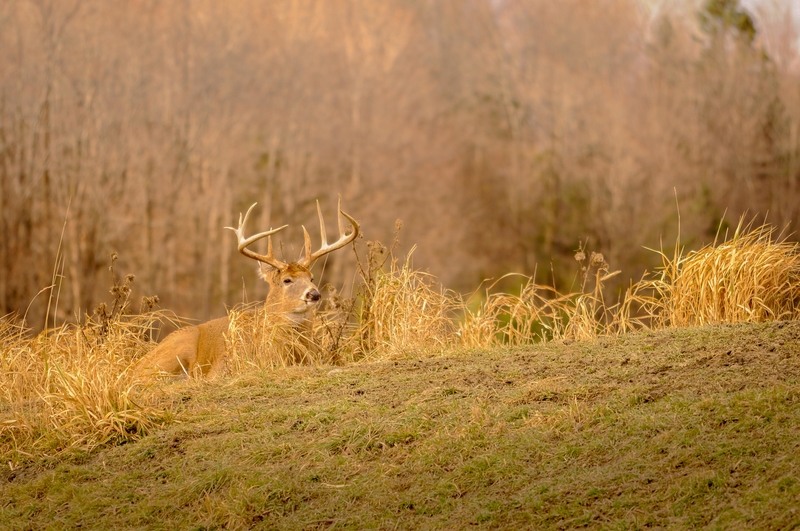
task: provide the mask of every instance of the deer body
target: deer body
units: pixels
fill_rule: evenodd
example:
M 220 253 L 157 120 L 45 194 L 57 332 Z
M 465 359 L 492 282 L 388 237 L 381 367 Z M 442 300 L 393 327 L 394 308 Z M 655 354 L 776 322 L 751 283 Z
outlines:
M 229 322 L 227 317 L 223 317 L 195 326 L 184 327 L 170 334 L 144 358 L 140 361 L 137 370 L 142 376 L 161 372 L 176 375 L 197 375 L 210 376 L 220 373 L 223 358 L 214 354 L 225 350 L 224 332 L 227 332 Z
M 241 214 L 238 229 L 226 227 L 236 233 L 239 241 L 238 248 L 241 253 L 259 262 L 259 274 L 270 286 L 265 305 L 268 312 L 281 317 L 286 325 L 311 333 L 315 311 L 320 301 L 321 295 L 314 283 L 310 268 L 316 259 L 353 241 L 359 235 L 359 225 L 355 220 L 341 210 L 341 197 L 339 203 L 339 223 L 340 239 L 328 246 L 323 218 L 317 202 L 322 240 L 322 247 L 317 252 L 311 253 L 310 239 L 304 227 L 305 255 L 300 261 L 287 263 L 274 258 L 271 236 L 287 226 L 244 238 L 244 227 L 253 205 L 242 220 Z M 224 372 L 226 351 L 225 334 L 228 330 L 229 321 L 226 316 L 199 325 L 185 327 L 170 334 L 137 364 L 135 370 L 138 375 L 145 376 L 162 373 L 178 376 L 195 376 L 214 377 Z M 268 255 L 260 255 L 246 248 L 251 244 L 264 237 L 268 238 Z M 342 215 L 350 222 L 354 230 L 345 236 L 342 220 Z

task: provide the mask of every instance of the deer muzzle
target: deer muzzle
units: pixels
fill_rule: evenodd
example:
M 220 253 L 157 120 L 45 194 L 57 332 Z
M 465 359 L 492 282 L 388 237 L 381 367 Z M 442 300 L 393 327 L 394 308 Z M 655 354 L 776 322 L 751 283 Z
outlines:
M 313 288 L 306 291 L 304 295 L 304 300 L 311 303 L 316 303 L 320 301 L 321 297 L 320 293 L 317 289 Z

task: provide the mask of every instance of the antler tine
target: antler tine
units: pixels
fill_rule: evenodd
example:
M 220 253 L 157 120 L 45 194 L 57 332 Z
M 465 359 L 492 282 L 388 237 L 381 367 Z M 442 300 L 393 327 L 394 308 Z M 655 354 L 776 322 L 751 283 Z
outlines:
M 312 256 L 311 249 L 311 240 L 309 234 L 306 229 L 304 225 L 302 226 L 304 237 L 304 253 L 303 258 L 298 262 L 301 264 L 307 266 L 305 267 L 310 267 L 310 262 L 306 263 L 307 257 Z
M 318 217 L 320 221 L 320 233 L 321 235 L 322 247 L 327 247 L 327 240 L 326 229 L 319 202 L 319 200 L 316 200 L 316 205 L 317 209 Z M 341 206 L 341 197 L 339 197 L 339 209 Z M 340 226 L 340 235 L 341 233 L 341 224 Z
M 320 221 L 320 226 L 322 245 L 318 251 L 312 253 L 310 249 L 310 238 L 304 227 L 305 249 L 305 254 L 303 258 L 299 263 L 306 267 L 310 267 L 318 259 L 326 254 L 341 248 L 353 241 L 359 235 L 360 227 L 358 223 L 350 216 L 341 209 L 341 196 L 339 196 L 337 217 L 339 230 L 339 239 L 332 244 L 328 244 L 324 221 L 318 201 L 317 208 Z M 346 218 L 352 225 L 353 231 L 346 236 L 343 222 L 342 217 Z
M 320 232 L 322 244 L 321 248 L 327 247 L 327 239 L 326 228 L 318 199 L 316 201 L 316 205 L 318 216 L 320 223 Z M 304 225 L 302 226 L 304 234 L 304 259 L 308 257 L 312 256 L 310 237 Z M 341 230 L 341 223 L 340 225 L 340 232 Z
M 243 218 L 241 212 L 239 218 L 239 224 L 237 229 L 230 227 L 224 227 L 235 233 L 238 239 L 238 248 L 239 252 L 248 257 L 267 264 L 278 269 L 283 269 L 288 265 L 274 257 L 271 239 L 272 235 L 288 227 L 288 225 L 253 235 L 248 238 L 244 237 L 244 229 L 251 211 L 258 203 L 253 203 Z M 268 237 L 268 255 L 262 255 L 247 249 L 247 246 L 263 238 Z
M 342 212 L 341 206 L 342 200 L 340 193 L 338 196 L 337 215 L 337 221 L 339 233 L 340 235 L 344 234 L 344 228 Z M 354 229 L 357 231 L 359 228 Z

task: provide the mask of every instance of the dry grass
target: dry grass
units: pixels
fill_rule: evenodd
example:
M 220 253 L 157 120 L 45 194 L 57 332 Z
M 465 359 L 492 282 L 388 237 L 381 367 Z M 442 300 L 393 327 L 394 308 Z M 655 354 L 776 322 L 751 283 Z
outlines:
M 497 345 L 521 345 L 550 340 L 587 340 L 639 330 L 727 323 L 800 319 L 800 256 L 797 243 L 774 239 L 775 228 L 769 225 L 752 228 L 741 220 L 731 238 L 684 255 L 677 244 L 672 259 L 662 251 L 663 268 L 656 279 L 645 279 L 631 286 L 617 304 L 607 304 L 602 284 L 620 272 L 611 272 L 602 255 L 593 252 L 588 259 L 581 248 L 575 258 L 581 265 L 581 291 L 566 295 L 560 294 L 553 288 L 536 284 L 532 278 L 526 277 L 519 294 L 491 293 L 491 286 L 476 310 L 470 310 L 467 304 L 459 332 L 464 346 L 487 347 Z
M 306 330 L 294 328 L 281 317 L 266 311 L 263 304 L 254 303 L 234 310 L 228 313 L 230 322 L 226 339 L 228 352 L 227 361 L 227 370 L 234 374 L 242 374 L 255 370 L 273 369 L 298 364 L 329 364 L 334 362 L 335 352 L 325 348 L 323 335 L 318 329 L 310 333 Z
M 800 317 L 800 256 L 797 243 L 774 239 L 775 228 L 767 224 L 753 229 L 740 220 L 732 238 L 683 255 L 677 244 L 672 258 L 661 252 L 663 267 L 659 277 L 642 283 L 639 290 L 651 290 L 655 294 L 647 306 L 654 319 L 654 325 L 680 327 L 721 323 L 758 322 L 773 320 L 792 320 Z
M 468 300 L 464 306 L 464 318 L 460 324 L 459 334 L 463 345 L 469 347 L 488 347 L 500 345 L 517 346 L 529 344 L 539 341 L 564 340 L 588 340 L 603 335 L 610 335 L 626 329 L 630 319 L 622 319 L 627 313 L 618 311 L 617 306 L 609 306 L 606 302 L 603 287 L 604 282 L 621 272 L 609 272 L 609 266 L 600 253 L 591 253 L 589 259 L 581 248 L 574 257 L 580 265 L 581 291 L 570 294 L 561 294 L 553 287 L 538 285 L 532 277 L 513 274 L 502 277 L 499 281 L 515 275 L 523 279 L 519 295 L 491 292 L 497 282 L 488 287 L 479 306 L 473 310 Z
M 459 325 L 459 334 L 463 345 L 472 348 L 479 348 L 502 344 L 517 346 L 554 338 L 562 332 L 565 316 L 564 309 L 568 303 L 569 297 L 559 296 L 553 289 L 546 286 L 537 285 L 532 278 L 522 276 L 525 281 L 518 295 L 506 293 L 492 293 L 493 285 L 487 288 L 483 299 L 475 310 L 470 310 L 467 302 L 464 318 Z
M 168 416 L 167 410 L 159 406 L 151 395 L 136 392 L 140 386 L 131 376 L 132 363 L 150 348 L 149 331 L 156 315 L 147 315 L 117 319 L 103 325 L 91 321 L 85 325 L 67 325 L 43 332 L 29 339 L 22 328 L 11 319 L 4 319 L 0 326 L 0 454 L 8 460 L 17 461 L 37 456 L 53 455 L 68 449 L 89 450 L 103 444 L 133 439 L 145 433 Z
M 387 271 L 376 270 L 365 276 L 357 312 L 357 326 L 355 333 L 358 339 L 356 357 L 374 359 L 418 354 L 423 352 L 442 351 L 456 344 L 455 327 L 453 316 L 458 307 L 456 297 L 442 289 L 431 274 L 413 269 L 412 262 L 413 248 L 402 263 L 394 259 L 389 260 L 389 266 Z
M 83 324 L 66 324 L 46 330 L 32 337 L 22 324 L 10 315 L 0 320 L 0 456 L 11 462 L 57 454 L 66 450 L 90 450 L 101 445 L 137 438 L 168 417 L 169 412 L 152 393 L 140 393 L 141 385 L 132 376 L 132 365 L 152 347 L 151 333 L 155 322 L 169 318 L 165 312 L 152 310 L 158 301 L 158 297 L 144 297 L 139 315 L 129 315 L 132 275 L 120 279 L 113 270 L 118 253 L 112 253 L 110 271 L 112 283 L 110 304 L 101 303 Z

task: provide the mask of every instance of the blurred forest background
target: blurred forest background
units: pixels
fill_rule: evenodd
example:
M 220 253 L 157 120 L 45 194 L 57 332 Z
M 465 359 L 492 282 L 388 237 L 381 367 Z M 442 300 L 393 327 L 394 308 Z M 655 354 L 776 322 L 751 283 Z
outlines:
M 283 240 L 286 258 L 299 256 L 304 223 L 318 243 L 314 199 L 319 198 L 331 231 L 335 232 L 335 200 L 341 193 L 345 210 L 361 222 L 366 240 L 391 241 L 396 219 L 403 219 L 402 251 L 417 243 L 413 264 L 438 276 L 446 287 L 472 292 L 483 279 L 511 271 L 532 274 L 538 265 L 537 281 L 568 289 L 578 267 L 572 256 L 582 241 L 605 256 L 622 285 L 659 265 L 658 256 L 642 247 L 672 246 L 678 229 L 676 198 L 680 206 L 682 242 L 693 248 L 712 241 L 723 216 L 733 224 L 742 213 L 759 214 L 781 228 L 797 220 L 800 207 L 800 64 L 797 27 L 789 0 L 767 0 L 748 12 L 735 0 L 269 0 L 0 0 L 0 314 L 27 311 L 30 326 L 76 318 L 109 298 L 109 253 L 119 251 L 118 273 L 135 273 L 138 295 L 159 294 L 162 306 L 198 320 L 225 314 L 225 305 L 241 301 L 243 283 L 250 301 L 265 296 L 266 284 L 256 281 L 254 262 L 237 255 L 234 236 L 225 230 L 254 201 L 260 202 L 249 231 L 290 223 Z M 322 282 L 342 283 L 353 276 L 354 259 L 350 251 L 332 254 Z M 47 303 L 55 272 L 59 305 Z

